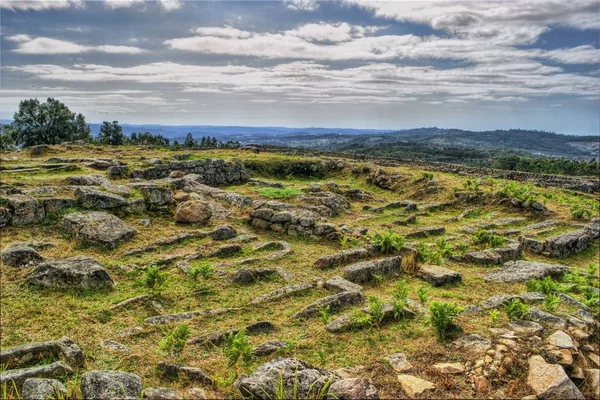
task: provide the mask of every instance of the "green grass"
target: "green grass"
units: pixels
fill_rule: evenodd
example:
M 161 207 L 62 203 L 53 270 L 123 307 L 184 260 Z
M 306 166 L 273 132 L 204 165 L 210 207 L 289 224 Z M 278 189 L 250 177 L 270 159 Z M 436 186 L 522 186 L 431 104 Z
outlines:
M 266 187 L 268 188 L 264 188 L 256 189 L 257 193 L 262 196 L 271 199 L 284 199 L 293 198 L 303 193 L 302 191 L 297 189 L 291 188 L 285 188 L 283 189 Z

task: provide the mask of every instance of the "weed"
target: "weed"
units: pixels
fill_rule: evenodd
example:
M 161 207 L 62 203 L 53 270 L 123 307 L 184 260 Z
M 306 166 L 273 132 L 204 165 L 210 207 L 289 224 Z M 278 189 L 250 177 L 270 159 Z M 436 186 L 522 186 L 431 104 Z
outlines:
M 507 315 L 510 320 L 517 319 L 521 319 L 523 315 L 527 312 L 528 306 L 524 304 L 521 300 L 517 299 L 513 299 L 505 305 L 504 309 Z
M 479 229 L 476 233 L 472 235 L 472 239 L 475 244 L 483 244 L 487 246 L 494 247 L 498 247 L 503 246 L 507 239 L 504 237 L 493 233 L 484 229 Z
M 189 272 L 190 277 L 193 281 L 197 281 L 199 276 L 206 280 L 211 279 L 214 275 L 214 269 L 212 265 L 206 262 L 203 262 L 198 265 L 192 268 Z
M 389 230 L 387 232 L 381 233 L 377 233 L 372 237 L 371 242 L 379 252 L 385 255 L 396 254 L 400 252 L 405 245 L 405 241 L 404 237 Z
M 191 334 L 191 330 L 187 324 L 183 323 L 175 328 L 172 333 L 163 338 L 159 343 L 159 347 L 164 351 L 169 353 L 176 357 L 180 355 L 188 339 Z
M 352 323 L 352 327 L 355 329 L 368 328 L 372 327 L 373 323 L 373 316 L 360 310 L 356 310 L 351 317 Z
M 531 280 L 526 283 L 526 286 L 529 292 L 540 292 L 546 294 L 546 295 L 560 292 L 564 292 L 566 289 L 565 287 L 548 276 L 547 276 L 540 280 Z
M 550 293 L 552 294 L 547 294 L 544 300 L 544 307 L 547 311 L 552 312 L 552 313 L 556 311 L 560 303 L 560 299 L 557 295 Z
M 493 326 L 496 326 L 499 318 L 500 314 L 499 310 L 495 309 L 492 309 L 489 313 L 492 323 Z
M 244 328 L 236 333 L 232 332 L 226 336 L 223 351 L 228 363 L 229 368 L 233 367 L 241 357 L 244 364 L 249 363 L 253 357 L 252 348 L 245 330 Z
M 429 293 L 431 289 L 425 286 L 422 286 L 418 288 L 416 292 L 419 299 L 419 301 L 421 304 L 425 304 L 427 302 L 428 298 L 428 293 Z
M 162 271 L 160 267 L 156 266 L 149 266 L 145 272 L 140 283 L 143 286 L 150 290 L 152 294 L 157 294 L 168 285 L 169 275 L 166 271 Z
M 381 286 L 384 280 L 384 276 L 380 274 L 373 274 L 372 276 L 375 283 L 375 286 Z
M 588 219 L 590 218 L 592 214 L 590 210 L 586 209 L 579 204 L 575 204 L 570 206 L 570 213 L 572 218 L 575 219 L 580 220 L 586 218 L 584 219 Z
M 339 241 L 342 248 L 343 249 L 354 248 L 359 246 L 360 244 L 360 239 L 356 238 L 351 238 L 346 236 L 342 236 Z
M 436 332 L 439 341 L 445 341 L 448 335 L 449 334 L 456 329 L 456 327 L 453 322 L 455 317 L 462 311 L 462 308 L 452 303 L 433 302 L 429 307 L 430 315 L 429 320 Z
M 368 300 L 369 306 L 369 313 L 372 317 L 373 321 L 373 324 L 377 325 L 381 323 L 385 316 L 384 309 L 384 303 L 379 297 L 375 296 L 369 296 Z
M 318 308 L 318 312 L 321 319 L 321 320 L 325 326 L 329 323 L 331 317 L 330 306 L 319 306 Z

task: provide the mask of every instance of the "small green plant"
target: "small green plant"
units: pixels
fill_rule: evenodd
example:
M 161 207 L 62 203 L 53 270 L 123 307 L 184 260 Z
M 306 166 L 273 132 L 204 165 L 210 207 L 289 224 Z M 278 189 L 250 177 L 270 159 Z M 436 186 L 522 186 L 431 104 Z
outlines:
M 228 363 L 228 367 L 232 368 L 238 361 L 241 357 L 243 363 L 246 364 L 250 362 L 253 357 L 252 348 L 245 330 L 244 328 L 236 333 L 232 332 L 226 336 L 223 351 Z
M 565 291 L 565 287 L 558 282 L 554 281 L 551 277 L 547 276 L 540 280 L 531 280 L 526 283 L 526 286 L 529 292 L 540 292 L 546 294 L 546 295 Z
M 331 315 L 330 311 L 330 307 L 329 305 L 325 306 L 326 307 L 320 306 L 318 308 L 318 312 L 321 320 L 324 325 L 326 325 L 329 323 Z
M 547 294 L 544 300 L 544 307 L 547 311 L 551 312 L 555 312 L 557 309 L 560 303 L 560 299 L 557 295 L 550 293 L 552 294 Z
M 586 274 L 586 278 L 587 280 L 589 285 L 593 287 L 598 288 L 600 285 L 599 265 L 597 264 L 590 264 L 588 267 Z
M 162 271 L 160 267 L 156 266 L 150 266 L 145 271 L 141 282 L 143 286 L 150 290 L 152 294 L 158 294 L 161 290 L 167 286 L 169 276 L 166 271 Z
M 437 240 L 436 244 L 438 248 L 438 252 L 443 258 L 447 258 L 453 255 L 454 254 L 454 250 L 451 244 L 447 242 L 446 238 L 442 237 Z
M 590 210 L 584 208 L 579 204 L 575 204 L 570 206 L 570 213 L 572 218 L 575 219 L 580 220 L 586 218 L 584 219 L 588 219 L 590 218 L 592 214 Z
M 419 301 L 421 304 L 425 304 L 426 303 L 428 299 L 428 295 L 431 289 L 425 286 L 422 286 L 418 288 L 416 292 L 419 299 Z
M 275 188 L 268 187 L 264 188 L 260 188 L 255 191 L 262 196 L 271 199 L 281 199 L 292 198 L 302 194 L 302 191 L 297 189 L 291 188 L 285 188 L 283 189 L 279 188 Z M 293 174 L 291 178 L 293 180 Z
M 493 326 L 496 326 L 499 318 L 500 314 L 499 310 L 495 309 L 492 309 L 489 313 L 492 323 Z
M 373 323 L 374 323 L 372 315 L 359 310 L 356 310 L 351 317 L 352 323 L 352 327 L 355 329 L 368 328 L 372 327 Z
M 429 181 L 433 180 L 434 178 L 434 174 L 430 172 L 423 172 L 421 175 L 423 178 Z
M 208 280 L 214 276 L 214 269 L 212 265 L 206 262 L 203 262 L 198 265 L 192 268 L 189 272 L 190 277 L 193 281 L 197 281 L 198 277 L 202 277 L 204 280 Z
M 381 286 L 384 280 L 384 276 L 380 274 L 373 274 L 372 277 L 375 284 L 375 286 Z
M 372 317 L 373 321 L 373 324 L 377 325 L 381 323 L 385 317 L 384 308 L 384 303 L 379 297 L 375 296 L 370 296 L 368 299 L 369 309 L 369 313 Z
M 401 280 L 396 283 L 393 294 L 393 298 L 392 302 L 394 319 L 398 321 L 404 319 L 405 315 L 405 309 L 407 305 L 408 301 L 408 295 L 409 291 L 408 286 L 405 280 Z
M 439 251 L 435 251 L 431 249 L 431 247 L 422 243 L 417 246 L 418 254 L 418 258 L 420 262 L 426 262 L 435 265 L 439 265 L 443 264 L 444 260 L 442 255 Z
M 472 235 L 472 239 L 475 244 L 482 244 L 486 245 L 490 247 L 498 247 L 503 246 L 507 239 L 504 237 L 493 233 L 484 229 L 479 229 L 476 233 Z
M 504 309 L 507 315 L 510 320 L 517 319 L 521 319 L 523 315 L 527 312 L 528 308 L 520 299 L 513 299 L 505 305 Z
M 175 328 L 172 333 L 168 335 L 159 342 L 159 347 L 164 351 L 168 352 L 176 357 L 180 355 L 188 339 L 191 334 L 191 330 L 187 324 L 183 323 Z
M 343 236 L 342 236 L 339 241 L 342 249 L 354 248 L 359 246 L 360 244 L 360 239 L 351 237 Z
M 377 233 L 372 237 L 371 242 L 379 252 L 386 255 L 395 254 L 399 253 L 405 245 L 405 241 L 404 237 L 389 230 L 387 232 L 381 233 Z
M 455 317 L 462 311 L 462 308 L 452 303 L 433 302 L 429 307 L 430 315 L 429 319 L 438 337 L 438 341 L 445 341 L 449 334 L 456 329 L 456 327 L 453 322 Z

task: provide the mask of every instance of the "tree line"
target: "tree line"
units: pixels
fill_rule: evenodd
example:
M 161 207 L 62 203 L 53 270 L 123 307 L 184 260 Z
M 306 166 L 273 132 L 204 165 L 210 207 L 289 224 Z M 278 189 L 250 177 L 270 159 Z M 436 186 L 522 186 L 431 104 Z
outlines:
M 200 141 L 195 140 L 190 132 L 181 146 L 176 139 L 172 144 L 169 139 L 159 134 L 154 135 L 148 132 L 132 132 L 130 136 L 125 135 L 122 128 L 117 121 L 104 121 L 101 126 L 97 137 L 93 138 L 90 127 L 86 123 L 84 115 L 71 112 L 67 106 L 59 101 L 49 97 L 46 102 L 42 103 L 36 99 L 23 100 L 19 104 L 18 111 L 14 114 L 12 123 L 8 125 L 0 125 L 0 150 L 7 150 L 14 146 L 27 147 L 44 144 L 54 145 L 66 142 L 82 141 L 104 145 L 142 145 L 155 147 L 186 148 L 235 148 L 240 147 L 240 143 L 236 141 L 221 142 L 214 137 L 203 136 Z

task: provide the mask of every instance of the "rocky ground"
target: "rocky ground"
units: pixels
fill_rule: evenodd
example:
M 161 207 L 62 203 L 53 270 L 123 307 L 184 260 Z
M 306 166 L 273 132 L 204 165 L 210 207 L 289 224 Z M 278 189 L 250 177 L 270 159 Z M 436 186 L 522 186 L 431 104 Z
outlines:
M 170 151 L 131 147 L 114 148 L 62 145 L 2 154 L 0 195 L 1 259 L 1 379 L 3 398 L 172 398 L 544 398 L 599 398 L 599 202 L 593 195 L 493 178 L 427 171 L 410 166 L 388 167 L 345 159 L 323 159 L 248 150 Z M 455 313 L 440 310 L 444 304 L 453 304 Z M 436 329 L 445 318 L 448 323 L 445 330 Z

